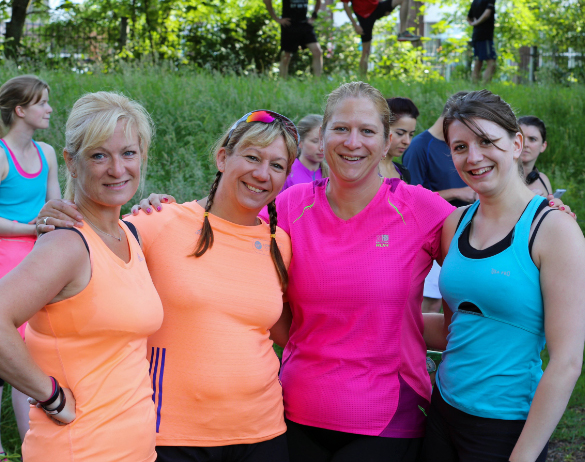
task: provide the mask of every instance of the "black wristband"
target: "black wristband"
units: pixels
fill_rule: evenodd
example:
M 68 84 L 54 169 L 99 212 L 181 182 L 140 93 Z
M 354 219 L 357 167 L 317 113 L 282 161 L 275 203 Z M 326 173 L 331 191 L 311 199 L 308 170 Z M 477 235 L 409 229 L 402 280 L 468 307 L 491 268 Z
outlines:
M 50 376 L 53 382 L 53 386 L 54 386 L 53 392 L 49 399 L 45 401 L 38 401 L 44 409 L 45 405 L 46 406 L 50 405 L 55 402 L 59 395 L 59 393 L 60 387 L 58 382 L 54 377 Z
M 59 388 L 59 394 L 61 398 L 61 400 L 60 404 L 56 408 L 52 410 L 47 410 L 44 406 L 43 408 L 48 415 L 56 415 L 60 413 L 64 408 L 66 403 L 66 398 L 64 392 L 62 388 Z
M 317 11 L 313 11 L 312 16 L 311 14 L 312 19 L 317 19 L 318 15 Z

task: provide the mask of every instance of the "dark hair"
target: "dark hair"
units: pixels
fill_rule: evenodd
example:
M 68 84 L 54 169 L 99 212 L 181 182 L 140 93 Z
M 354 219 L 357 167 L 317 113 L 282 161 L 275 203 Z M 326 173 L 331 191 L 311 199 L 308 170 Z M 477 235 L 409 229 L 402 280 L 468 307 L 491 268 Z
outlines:
M 278 118 L 273 123 L 265 124 L 260 122 L 242 123 L 235 129 L 230 137 L 231 128 L 218 140 L 214 147 L 213 151 L 216 155 L 220 148 L 225 148 L 227 155 L 232 155 L 237 147 L 245 148 L 251 145 L 265 147 L 269 145 L 279 136 L 283 136 L 288 154 L 287 175 L 297 155 L 297 141 Z M 202 229 L 194 251 L 190 256 L 200 257 L 213 246 L 214 240 L 213 231 L 209 221 L 208 214 L 213 204 L 216 192 L 222 176 L 222 172 L 218 171 L 210 190 L 205 208 L 205 214 Z M 288 273 L 275 237 L 277 222 L 277 214 L 274 200 L 268 205 L 270 234 L 270 251 L 283 291 L 285 291 L 288 284 Z
M 447 113 L 447 112 L 453 101 L 457 100 L 469 94 L 471 92 L 467 91 L 460 91 L 450 96 L 447 100 L 443 109 L 441 116 L 444 117 Z
M 386 99 L 386 101 L 393 115 L 394 119 L 392 123 L 396 123 L 399 119 L 405 116 L 417 119 L 420 114 L 418 109 L 411 99 L 404 97 L 394 97 Z
M 486 89 L 467 93 L 462 96 L 455 95 L 449 99 L 444 117 L 443 126 L 443 133 L 447 144 L 449 144 L 449 127 L 457 119 L 478 136 L 490 141 L 496 148 L 501 150 L 477 124 L 473 119 L 483 119 L 494 123 L 506 130 L 511 138 L 519 132 L 521 133 L 516 117 L 510 105 L 503 100 L 500 96 L 496 95 Z
M 541 135 L 543 143 L 546 141 L 546 126 L 542 120 L 535 116 L 523 116 L 518 119 L 518 125 L 534 126 L 537 127 Z
M 9 128 L 12 124 L 14 120 L 14 112 L 17 106 L 26 106 L 30 104 L 35 104 L 41 99 L 43 90 L 51 91 L 48 84 L 34 75 L 22 75 L 9 80 L 0 87 L 0 113 L 2 122 L 5 127 Z

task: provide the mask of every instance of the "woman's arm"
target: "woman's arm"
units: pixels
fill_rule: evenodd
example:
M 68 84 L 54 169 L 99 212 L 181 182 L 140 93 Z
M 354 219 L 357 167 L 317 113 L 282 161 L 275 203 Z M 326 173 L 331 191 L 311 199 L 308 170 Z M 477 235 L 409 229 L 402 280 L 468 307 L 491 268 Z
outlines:
M 510 458 L 511 462 L 528 461 L 534 462 L 547 442 L 563 414 L 577 380 L 581 372 L 585 337 L 585 306 L 583 302 L 582 291 L 585 286 L 585 240 L 581 231 L 573 219 L 563 214 L 550 214 L 543 222 L 536 237 L 533 252 L 535 262 L 540 269 L 540 279 L 545 311 L 545 330 L 550 360 L 536 391 L 525 426 Z
M 73 295 L 87 285 L 90 266 L 87 251 L 81 239 L 70 236 L 68 230 L 42 237 L 31 253 L 14 269 L 0 280 L 0 362 L 0 376 L 20 391 L 38 401 L 46 400 L 51 396 L 52 383 L 49 377 L 39 368 L 30 355 L 17 330 L 20 326 L 47 304 L 54 300 L 68 288 L 77 287 L 69 296 Z M 75 417 L 75 403 L 72 399 L 67 401 L 65 409 L 55 417 L 64 422 L 71 422 Z
M 61 192 L 58 179 L 58 164 L 55 152 L 53 148 L 49 145 L 45 143 L 41 143 L 49 168 L 47 184 L 46 200 L 57 199 L 61 199 Z
M 280 318 L 270 330 L 270 339 L 274 341 L 278 345 L 283 348 L 284 348 L 287 342 L 288 342 L 290 329 L 292 322 L 292 314 L 289 303 L 284 303 L 282 313 Z

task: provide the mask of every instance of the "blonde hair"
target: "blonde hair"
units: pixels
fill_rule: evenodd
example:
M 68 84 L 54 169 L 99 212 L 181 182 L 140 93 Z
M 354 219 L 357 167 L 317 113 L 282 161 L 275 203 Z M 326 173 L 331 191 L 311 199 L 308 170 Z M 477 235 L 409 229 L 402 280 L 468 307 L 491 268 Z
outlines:
M 263 148 L 268 146 L 276 140 L 279 136 L 283 136 L 288 154 L 287 169 L 288 174 L 297 155 L 297 140 L 285 127 L 280 120 L 276 119 L 273 123 L 268 124 L 257 122 L 246 123 L 242 122 L 238 125 L 230 136 L 231 129 L 225 132 L 215 145 L 212 151 L 215 158 L 221 148 L 225 149 L 228 156 L 233 154 L 236 149 L 244 149 L 250 146 L 255 146 Z M 288 273 L 275 238 L 277 223 L 277 213 L 274 199 L 271 203 L 267 204 L 271 237 L 270 242 L 270 251 L 283 291 L 285 291 L 288 283 Z M 194 251 L 190 256 L 200 257 L 213 246 L 214 239 L 213 232 L 207 215 L 205 215 L 201 232 Z M 218 171 L 210 190 L 204 212 L 209 212 L 213 204 L 216 192 L 222 177 L 222 172 Z
M 0 88 L 0 117 L 5 128 L 9 129 L 14 121 L 14 115 L 16 107 L 21 106 L 25 107 L 30 104 L 36 104 L 42 97 L 43 90 L 50 91 L 49 85 L 44 81 L 33 75 L 21 75 L 13 78 L 4 83 Z
M 66 123 L 66 144 L 65 149 L 72 160 L 77 161 L 81 154 L 100 146 L 112 136 L 119 120 L 126 120 L 125 134 L 127 138 L 131 138 L 135 129 L 138 136 L 141 160 L 141 184 L 145 176 L 148 156 L 148 151 L 154 131 L 154 127 L 151 117 L 142 105 L 118 93 L 101 91 L 99 92 L 86 94 L 76 101 Z M 76 180 L 67 169 L 66 173 L 67 181 L 64 197 L 70 200 L 74 200 L 75 194 Z
M 367 98 L 373 103 L 380 117 L 384 131 L 384 139 L 388 139 L 390 131 L 390 126 L 392 119 L 392 115 L 386 100 L 378 89 L 366 83 L 358 81 L 343 84 L 328 95 L 326 106 L 323 118 L 322 129 L 324 131 L 337 105 L 346 98 Z

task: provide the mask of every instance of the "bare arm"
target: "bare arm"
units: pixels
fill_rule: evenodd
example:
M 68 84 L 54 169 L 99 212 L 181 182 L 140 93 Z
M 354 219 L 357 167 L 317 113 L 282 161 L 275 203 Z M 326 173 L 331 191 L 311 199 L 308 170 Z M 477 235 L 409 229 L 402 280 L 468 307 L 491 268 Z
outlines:
M 424 327 L 423 337 L 428 349 L 430 349 L 442 351 L 446 349 L 447 341 L 448 328 L 451 321 L 452 313 L 445 300 L 442 301 L 444 314 L 432 313 L 423 313 Z M 441 255 L 438 260 L 439 264 L 442 264 L 447 254 L 458 223 L 461 216 L 467 208 L 467 206 L 456 209 L 447 218 L 443 225 L 441 239 Z
M 284 303 L 282 313 L 280 318 L 270 330 L 270 339 L 274 341 L 278 345 L 284 348 L 289 338 L 289 334 L 292 321 L 292 314 L 289 303 Z
M 487 8 L 481 16 L 477 19 L 469 23 L 471 24 L 469 25 L 476 26 L 486 21 L 493 15 L 493 11 L 491 8 Z
M 22 223 L 17 222 L 0 217 L 0 236 L 4 237 L 27 236 L 35 236 L 35 225 Z
M 277 16 L 275 11 L 273 7 L 272 0 L 263 0 L 272 19 L 278 23 L 284 26 L 286 26 L 290 25 L 290 19 L 288 18 L 281 18 Z
M 53 148 L 49 145 L 45 143 L 39 143 L 41 145 L 49 166 L 49 169 L 47 187 L 46 200 L 57 199 L 61 199 L 61 192 L 58 179 L 58 164 L 55 152 Z
M 356 20 L 353 14 L 352 8 L 348 2 L 344 2 L 343 5 L 345 11 L 353 26 L 355 30 L 359 35 L 363 35 L 363 30 Z
M 87 278 L 89 263 L 87 252 L 81 239 L 72 239 L 62 231 L 40 239 L 34 249 L 21 264 L 0 280 L 0 346 L 0 375 L 17 389 L 37 400 L 46 400 L 51 396 L 52 383 L 49 377 L 39 368 L 30 355 L 17 330 L 19 327 L 47 304 L 53 301 L 70 285 L 86 286 L 81 281 Z M 75 402 L 69 394 L 65 411 L 55 417 L 62 421 L 69 422 L 75 418 Z M 47 269 L 47 262 L 51 262 L 50 270 Z
M 562 416 L 581 371 L 585 338 L 585 306 L 582 300 L 582 289 L 585 285 L 585 240 L 577 224 L 564 214 L 552 213 L 544 220 L 535 240 L 533 252 L 535 262 L 540 269 L 540 279 L 545 311 L 545 331 L 550 357 L 550 361 L 537 388 L 526 423 L 510 458 L 511 462 L 534 461 L 538 457 Z

